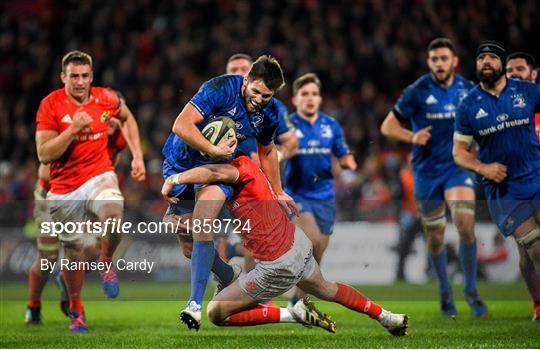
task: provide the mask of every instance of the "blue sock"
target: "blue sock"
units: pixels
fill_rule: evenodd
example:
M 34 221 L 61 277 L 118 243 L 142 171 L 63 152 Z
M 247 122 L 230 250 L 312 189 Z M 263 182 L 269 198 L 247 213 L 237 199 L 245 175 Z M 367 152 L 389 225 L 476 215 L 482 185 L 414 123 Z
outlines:
M 291 301 L 292 305 L 294 305 L 302 298 L 300 297 L 299 297 L 297 293 L 294 293 L 294 294 L 290 301 Z
M 212 266 L 212 270 L 222 283 L 229 284 L 232 280 L 234 276 L 234 271 L 231 265 L 228 264 L 222 260 L 217 251 L 215 251 L 214 256 L 213 264 Z
M 473 243 L 468 245 L 460 241 L 459 253 L 459 257 L 461 265 L 464 275 L 464 289 L 467 294 L 477 293 L 476 279 L 477 273 L 477 250 L 476 241 Z
M 439 255 L 434 255 L 430 253 L 429 258 L 431 264 L 436 274 L 438 281 L 439 293 L 440 295 L 447 294 L 451 293 L 451 288 L 447 273 L 447 252 L 445 247 Z
M 226 246 L 225 254 L 229 259 L 234 257 L 239 255 L 236 254 L 236 252 L 235 245 L 231 244 L 232 243 L 227 243 L 227 248 Z
M 213 241 L 194 241 L 191 259 L 191 295 L 189 301 L 194 301 L 198 304 L 202 305 L 202 302 L 206 288 L 214 258 L 215 250 Z

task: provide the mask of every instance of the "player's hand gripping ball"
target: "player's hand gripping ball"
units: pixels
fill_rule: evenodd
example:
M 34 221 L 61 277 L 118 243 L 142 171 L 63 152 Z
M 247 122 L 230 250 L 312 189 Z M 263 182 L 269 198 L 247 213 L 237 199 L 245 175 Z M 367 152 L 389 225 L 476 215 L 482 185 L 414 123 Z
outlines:
M 206 139 L 216 146 L 225 141 L 236 138 L 236 125 L 234 121 L 230 118 L 226 117 L 217 118 L 206 125 L 201 132 Z M 209 155 L 203 152 L 200 152 L 204 157 L 211 158 Z

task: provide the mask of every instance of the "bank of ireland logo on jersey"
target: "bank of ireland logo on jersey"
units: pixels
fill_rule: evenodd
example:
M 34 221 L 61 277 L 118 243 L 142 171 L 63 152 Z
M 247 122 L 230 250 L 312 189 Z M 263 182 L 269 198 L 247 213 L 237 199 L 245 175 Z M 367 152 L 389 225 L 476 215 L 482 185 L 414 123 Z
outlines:
M 499 122 L 503 122 L 507 120 L 508 120 L 509 116 L 508 114 L 504 113 L 500 114 L 496 117 L 497 122 L 498 121 Z

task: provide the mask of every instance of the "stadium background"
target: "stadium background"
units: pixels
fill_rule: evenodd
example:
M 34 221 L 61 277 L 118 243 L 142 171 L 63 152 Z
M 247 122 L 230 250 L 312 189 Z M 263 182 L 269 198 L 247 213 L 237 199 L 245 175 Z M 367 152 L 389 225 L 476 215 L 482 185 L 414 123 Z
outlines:
M 26 222 L 24 230 L 30 236 L 36 231 L 31 224 L 32 192 L 38 163 L 34 144 L 35 114 L 41 99 L 61 84 L 59 77 L 61 56 L 68 51 L 76 48 L 90 53 L 94 59 L 94 84 L 113 87 L 124 95 L 140 126 L 148 174 L 145 184 L 136 184 L 129 176 L 129 156 L 122 157 L 118 169 L 127 208 L 127 216 L 136 220 L 159 220 L 166 206 L 159 196 L 161 184 L 161 150 L 175 117 L 204 80 L 223 73 L 226 60 L 232 53 L 245 52 L 255 57 L 266 52 L 274 55 L 282 63 L 288 85 L 278 95 L 292 110 L 290 91 L 294 78 L 308 71 L 317 72 L 323 83 L 323 110 L 338 119 L 344 128 L 347 140 L 360 165 L 358 172 L 344 171 L 336 181 L 339 221 L 395 223 L 401 204 L 398 170 L 405 164 L 409 146 L 389 141 L 380 135 L 379 126 L 404 87 L 426 72 L 426 46 L 434 37 L 445 36 L 453 39 L 461 59 L 460 73 L 474 81 L 474 52 L 477 44 L 484 39 L 497 39 L 509 50 L 526 50 L 539 58 L 540 48 L 528 39 L 539 37 L 539 2 L 487 1 L 343 1 L 336 4 L 320 1 L 255 2 L 243 1 L 85 1 L 23 0 L 3 2 L 0 20 L 0 206 L 0 218 L 5 237 L 8 230 L 15 235 Z M 394 241 L 398 230 L 391 225 L 385 226 Z M 480 203 L 479 220 L 488 220 L 485 210 Z

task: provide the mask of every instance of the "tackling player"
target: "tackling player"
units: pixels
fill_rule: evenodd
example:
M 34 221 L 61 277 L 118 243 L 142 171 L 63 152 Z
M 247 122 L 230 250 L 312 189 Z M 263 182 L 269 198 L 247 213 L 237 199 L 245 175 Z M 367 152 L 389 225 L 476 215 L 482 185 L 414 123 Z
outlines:
M 249 227 L 240 231 L 244 245 L 258 262 L 255 268 L 218 293 L 209 304 L 207 311 L 209 319 L 218 326 L 250 326 L 269 323 L 288 322 L 297 322 L 307 325 L 315 325 L 335 333 L 335 324 L 327 316 L 322 314 L 305 298 L 290 308 L 269 307 L 258 303 L 274 298 L 296 285 L 304 291 L 324 300 L 336 302 L 354 311 L 366 314 L 376 320 L 392 334 L 396 336 L 406 335 L 408 324 L 408 316 L 401 314 L 394 314 L 384 309 L 350 286 L 325 280 L 313 256 L 312 243 L 305 234 L 290 221 L 277 202 L 277 198 L 261 169 L 249 157 L 241 156 L 226 164 L 204 165 L 170 177 L 166 180 L 162 190 L 162 195 L 167 196 L 173 185 L 179 184 L 214 183 L 219 182 L 233 184 L 234 193 L 229 204 L 233 216 Z
M 332 156 L 337 157 L 340 167 L 356 170 L 357 165 L 343 137 L 343 130 L 335 119 L 320 111 L 322 101 L 321 92 L 321 83 L 318 77 L 312 73 L 308 73 L 296 79 L 293 84 L 293 103 L 296 107 L 296 112 L 291 115 L 290 119 L 296 129 L 296 134 L 299 141 L 299 149 L 296 155 L 288 162 L 286 169 L 286 190 L 300 206 L 300 215 L 298 219 L 298 224 L 310 239 L 313 245 L 313 254 L 316 261 L 320 264 L 324 252 L 327 248 L 330 236 L 333 232 L 333 228 L 336 214 L 335 201 L 334 181 L 332 171 Z M 301 298 L 301 294 L 297 292 L 292 298 L 291 303 L 295 304 Z
M 533 321 L 540 321 L 540 277 L 536 274 L 533 263 L 528 255 L 522 246 L 518 245 L 518 247 L 520 258 L 519 266 L 521 274 L 523 278 L 534 303 L 533 308 Z M 523 80 L 533 83 L 536 81 L 537 75 L 535 68 L 535 60 L 530 54 L 523 52 L 516 52 L 509 55 L 506 60 L 506 77 L 509 78 Z M 535 126 L 537 135 L 540 141 L 540 113 L 535 113 Z
M 477 267 L 477 250 L 474 232 L 475 198 L 472 174 L 454 163 L 452 156 L 452 137 L 454 130 L 455 111 L 459 102 L 474 85 L 454 72 L 459 62 L 452 42 L 446 38 L 436 38 L 429 45 L 427 63 L 430 71 L 404 90 L 392 111 L 388 114 L 381 127 L 381 131 L 386 137 L 413 144 L 413 158 L 414 192 L 427 239 L 430 262 L 438 280 L 441 316 L 452 317 L 457 314 L 450 282 L 447 273 L 447 254 L 444 242 L 444 235 L 446 224 L 446 203 L 448 204 L 452 218 L 460 237 L 459 256 L 464 275 L 464 290 L 467 301 L 472 310 L 474 316 L 479 317 L 487 314 L 487 307 L 478 295 L 476 283 Z M 407 122 L 412 123 L 412 131 L 401 126 Z
M 479 45 L 476 54 L 476 72 L 480 82 L 462 101 L 458 108 L 456 119 L 453 152 L 456 163 L 481 175 L 488 206 L 493 220 L 505 237 L 513 235 L 517 243 L 532 262 L 538 276 L 540 273 L 540 143 L 534 131 L 534 113 L 540 111 L 540 87 L 529 82 L 506 78 L 504 64 L 506 57 L 506 52 L 500 44 L 494 41 L 485 41 Z M 479 145 L 479 160 L 471 148 L 473 139 Z
M 56 222 L 85 222 L 96 217 L 99 221 L 104 222 L 108 219 L 120 219 L 123 211 L 123 198 L 118 188 L 118 181 L 110 158 L 107 152 L 107 134 L 110 118 L 117 118 L 124 122 L 123 132 L 133 157 L 131 175 L 137 182 L 145 179 L 145 170 L 136 121 L 126 105 L 113 90 L 91 86 L 93 78 L 92 59 L 88 54 L 78 51 L 72 51 L 63 56 L 61 78 L 65 88 L 56 90 L 42 100 L 36 119 L 36 144 L 38 157 L 41 163 L 50 165 L 50 190 L 47 195 L 47 199 L 52 220 Z M 70 305 L 71 332 L 86 333 L 87 329 L 81 295 L 85 271 L 78 269 L 64 269 L 63 274 L 69 295 Z M 64 247 L 65 257 L 74 263 L 83 261 L 82 252 L 82 232 L 76 231 L 72 233 L 63 232 L 58 235 Z M 104 262 L 111 257 L 120 239 L 119 233 L 107 232 L 103 241 L 100 259 Z
M 164 160 L 163 173 L 164 178 L 201 164 L 224 161 L 234 155 L 236 139 L 217 145 L 210 143 L 202 134 L 200 130 L 215 117 L 226 116 L 236 121 L 237 135 L 239 142 L 253 136 L 257 138 L 260 163 L 282 205 L 286 210 L 296 212 L 295 202 L 282 190 L 279 174 L 276 149 L 273 140 L 278 121 L 278 110 L 273 95 L 284 83 L 283 73 L 279 64 L 273 57 L 263 55 L 254 62 L 247 77 L 236 75 L 223 75 L 207 81 L 184 108 L 175 121 L 172 132 L 163 149 Z M 214 248 L 212 232 L 198 232 L 186 233 L 183 226 L 181 232 L 177 232 L 185 255 L 191 258 L 191 296 L 186 307 L 181 313 L 181 321 L 187 324 L 189 328 L 198 327 L 201 321 L 195 316 L 200 313 L 203 298 L 211 269 L 225 286 L 235 277 L 235 271 L 219 257 Z M 205 220 L 215 220 L 222 206 L 218 204 L 233 192 L 229 185 L 215 185 L 195 188 L 184 184 L 175 186 L 169 199 L 170 204 L 164 220 L 168 221 Z M 195 206 L 191 205 L 196 198 Z M 209 155 L 204 157 L 201 153 Z

